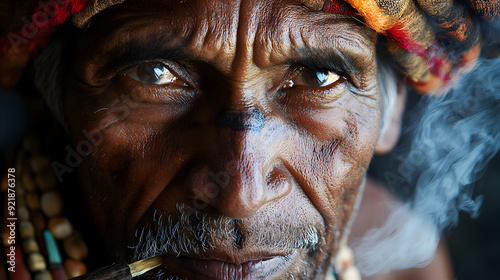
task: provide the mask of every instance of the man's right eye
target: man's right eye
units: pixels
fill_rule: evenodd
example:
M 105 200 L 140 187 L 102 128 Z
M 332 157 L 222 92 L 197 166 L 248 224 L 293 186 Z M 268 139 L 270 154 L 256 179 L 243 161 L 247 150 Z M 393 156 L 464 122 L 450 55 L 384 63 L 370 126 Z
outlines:
M 136 66 L 130 70 L 126 74 L 127 76 L 141 83 L 151 85 L 165 85 L 170 84 L 180 86 L 187 86 L 185 82 L 180 79 L 173 73 L 164 65 L 160 62 L 145 62 Z

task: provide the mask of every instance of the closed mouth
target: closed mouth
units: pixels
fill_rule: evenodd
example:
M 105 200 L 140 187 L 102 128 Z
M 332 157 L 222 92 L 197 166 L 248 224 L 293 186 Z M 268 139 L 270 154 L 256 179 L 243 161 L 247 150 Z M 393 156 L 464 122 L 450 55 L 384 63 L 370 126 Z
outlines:
M 296 257 L 297 252 L 291 254 L 283 256 L 277 255 L 260 258 L 254 258 L 250 260 L 241 259 L 241 261 L 235 258 L 234 262 L 230 262 L 216 258 L 209 259 L 197 256 L 179 256 L 167 255 L 163 256 L 163 264 L 160 268 L 165 278 L 172 277 L 177 277 L 181 279 L 208 279 L 212 280 L 227 279 L 275 279 L 282 271 L 287 269 Z

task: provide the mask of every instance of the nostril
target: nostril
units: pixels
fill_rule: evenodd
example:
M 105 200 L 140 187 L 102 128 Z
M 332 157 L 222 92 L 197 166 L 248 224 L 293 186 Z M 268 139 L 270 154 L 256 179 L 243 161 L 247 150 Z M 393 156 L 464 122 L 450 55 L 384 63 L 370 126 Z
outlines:
M 269 196 L 269 200 L 278 198 L 286 195 L 290 192 L 291 188 L 291 183 L 292 179 L 290 174 L 283 165 L 279 164 L 273 166 L 266 176 L 266 183 L 267 189 Z

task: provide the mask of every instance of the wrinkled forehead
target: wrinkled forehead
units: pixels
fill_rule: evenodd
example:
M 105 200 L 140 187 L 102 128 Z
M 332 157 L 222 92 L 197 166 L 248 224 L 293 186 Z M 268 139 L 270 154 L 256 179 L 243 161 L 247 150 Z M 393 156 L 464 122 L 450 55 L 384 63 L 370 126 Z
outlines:
M 119 13 L 133 12 L 139 14 L 163 14 L 169 17 L 174 17 L 177 19 L 196 20 L 196 18 L 208 15 L 212 16 L 211 21 L 216 22 L 226 19 L 225 25 L 233 25 L 230 23 L 240 23 L 244 24 L 250 20 L 257 20 L 265 18 L 283 18 L 283 14 L 290 14 L 292 10 L 300 7 L 307 11 L 328 14 L 325 12 L 321 12 L 325 4 L 325 0 L 100 0 L 94 0 L 95 4 L 90 4 L 81 12 L 74 16 L 73 21 L 88 24 L 92 22 L 93 18 L 101 13 L 109 13 L 109 9 Z M 292 21 L 290 23 L 301 23 Z
M 90 0 L 86 7 L 83 10 L 73 17 L 73 22 L 79 27 L 84 27 L 94 15 L 112 6 L 123 3 L 126 0 Z M 321 10 L 325 4 L 326 0 L 297 0 L 296 3 L 300 3 L 313 10 Z M 185 0 L 177 0 L 175 1 L 162 1 L 165 2 L 171 2 L 168 4 L 173 5 L 177 3 L 183 4 L 185 5 L 193 1 Z M 225 1 L 237 3 L 242 1 L 236 0 Z M 148 1 L 140 1 L 144 4 L 148 4 Z M 131 2 L 135 0 L 129 0 L 126 2 Z M 205 2 L 210 2 L 209 0 Z M 223 0 L 219 2 L 224 2 Z M 267 2 L 272 2 L 271 0 Z
M 95 16 L 86 32 L 91 38 L 85 41 L 102 48 L 106 48 L 111 55 L 120 55 L 116 50 L 122 50 L 126 53 L 130 52 L 131 40 L 134 47 L 147 41 L 148 47 L 138 46 L 138 49 L 180 51 L 189 60 L 200 60 L 221 63 L 215 67 L 222 71 L 234 71 L 235 64 L 263 66 L 286 64 L 292 60 L 299 60 L 306 56 L 312 57 L 321 52 L 337 53 L 331 57 L 342 57 L 342 61 L 350 64 L 369 65 L 372 59 L 374 32 L 358 21 L 346 15 L 323 12 L 316 1 L 270 0 L 131 0 L 112 6 Z M 81 48 L 93 47 L 89 45 Z
M 325 0 L 101 0 L 93 0 L 100 4 L 91 4 L 83 11 L 74 16 L 73 21 L 87 22 L 85 27 L 94 22 L 96 18 L 103 14 L 114 16 L 113 20 L 124 20 L 116 24 L 125 24 L 125 21 L 132 21 L 142 19 L 146 16 L 150 16 L 148 24 L 153 25 L 163 22 L 173 24 L 180 22 L 188 24 L 196 24 L 198 29 L 206 29 L 210 26 L 218 26 L 206 31 L 218 32 L 224 29 L 232 28 L 238 31 L 257 29 L 262 25 L 274 28 L 282 28 L 287 25 L 300 26 L 307 29 L 307 25 L 316 24 L 313 20 L 338 17 L 347 19 L 347 15 L 323 11 Z

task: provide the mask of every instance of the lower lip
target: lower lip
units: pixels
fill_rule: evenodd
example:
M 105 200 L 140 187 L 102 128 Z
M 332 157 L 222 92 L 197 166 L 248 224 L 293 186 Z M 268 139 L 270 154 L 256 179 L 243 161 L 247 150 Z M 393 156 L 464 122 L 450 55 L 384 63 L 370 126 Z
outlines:
M 273 279 L 283 272 L 292 263 L 295 254 L 287 256 L 279 256 L 266 259 L 251 261 L 241 264 L 228 263 L 216 260 L 208 260 L 185 257 L 166 256 L 163 260 L 167 262 L 161 269 L 165 271 L 165 276 L 175 276 L 188 279 Z

